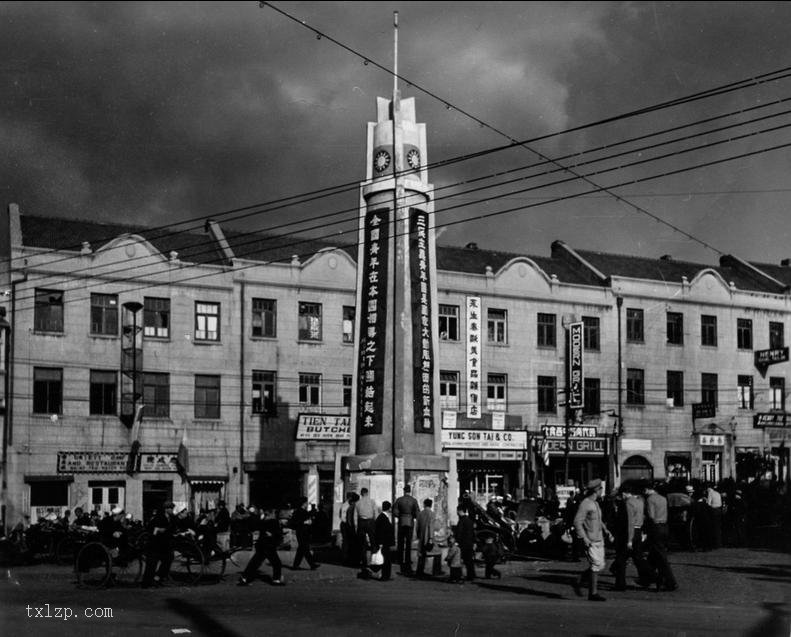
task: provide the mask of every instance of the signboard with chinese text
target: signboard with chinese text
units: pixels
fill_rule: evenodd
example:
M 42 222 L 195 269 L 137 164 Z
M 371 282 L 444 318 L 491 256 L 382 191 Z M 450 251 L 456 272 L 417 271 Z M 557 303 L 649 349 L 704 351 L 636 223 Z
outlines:
M 583 322 L 569 324 L 569 384 L 568 407 L 571 409 L 580 409 L 584 406 L 583 377 Z
M 467 417 L 477 419 L 481 418 L 481 380 L 480 376 L 481 366 L 481 312 L 480 297 L 467 296 L 466 301 L 467 375 Z
M 58 452 L 57 463 L 57 473 L 125 473 L 127 468 L 128 452 L 81 451 L 83 452 Z M 176 472 L 176 453 L 156 453 L 140 453 L 138 472 Z
M 385 378 L 385 335 L 387 316 L 387 294 L 389 239 L 389 209 L 377 209 L 367 213 L 364 220 L 364 231 L 361 285 L 359 294 L 358 309 L 360 313 L 360 325 L 358 363 L 356 426 L 357 436 L 382 433 Z
M 466 430 L 458 429 L 442 430 L 442 442 L 443 448 L 508 449 L 525 449 L 527 442 L 527 432 L 523 431 Z
M 692 405 L 692 417 L 693 421 L 697 419 L 707 418 L 711 418 L 715 417 L 716 410 L 715 405 L 708 403 L 696 403 Z
M 298 418 L 296 440 L 349 440 L 351 435 L 350 422 L 350 417 L 346 415 L 312 414 L 300 414 Z
M 592 438 L 597 436 L 597 429 L 595 426 L 569 425 L 569 436 L 579 438 L 583 437 L 588 438 Z M 566 429 L 565 425 L 543 425 L 541 428 L 543 435 L 550 438 L 564 438 Z
M 410 278 L 412 313 L 414 432 L 432 433 L 434 429 L 433 405 L 434 401 L 434 362 L 432 328 L 431 270 L 428 234 L 429 213 L 416 209 L 410 209 Z
M 701 446 L 725 446 L 725 435 L 705 434 L 699 434 L 699 442 Z

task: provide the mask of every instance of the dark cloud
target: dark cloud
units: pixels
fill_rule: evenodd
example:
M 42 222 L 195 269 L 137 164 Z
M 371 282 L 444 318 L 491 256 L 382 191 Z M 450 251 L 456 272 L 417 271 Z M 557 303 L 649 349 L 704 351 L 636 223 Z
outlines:
M 30 214 L 160 223 L 211 214 L 337 184 L 360 181 L 365 171 L 365 125 L 375 117 L 375 97 L 390 95 L 393 81 L 387 74 L 256 2 L 191 3 L 23 3 L 0 3 L 0 131 L 6 147 L 0 158 L 1 203 L 17 202 Z M 513 138 L 529 139 L 779 68 L 789 64 L 790 3 L 601 3 L 285 2 L 274 4 L 385 66 L 392 64 L 392 8 L 400 11 L 400 73 Z M 788 192 L 789 152 L 785 150 L 622 189 L 630 200 L 722 250 L 750 258 L 775 261 L 786 255 Z M 717 255 L 613 198 L 597 195 L 448 227 L 441 240 L 545 255 L 553 238 L 591 249 L 713 260 Z M 786 80 L 670 110 L 540 142 L 535 149 L 556 156 L 791 95 L 791 81 Z M 411 87 L 401 86 L 404 96 L 416 96 L 418 119 L 427 124 L 430 162 L 503 144 L 505 138 Z M 589 188 L 570 184 L 486 201 L 464 209 L 438 192 L 438 221 L 443 223 L 535 203 L 538 197 L 561 196 Z M 670 160 L 648 168 L 622 170 L 596 179 L 605 185 L 791 140 L 786 132 Z M 438 187 L 536 161 L 536 156 L 522 149 L 432 172 Z M 260 228 L 356 206 L 357 194 L 353 193 L 244 220 L 242 228 Z M 465 203 L 487 196 L 483 191 L 464 195 Z

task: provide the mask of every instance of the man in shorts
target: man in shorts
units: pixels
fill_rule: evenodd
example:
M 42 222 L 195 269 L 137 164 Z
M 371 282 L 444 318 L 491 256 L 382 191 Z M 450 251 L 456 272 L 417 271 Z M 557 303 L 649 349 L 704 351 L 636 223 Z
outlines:
M 593 601 L 605 601 L 605 598 L 598 594 L 598 573 L 605 567 L 605 558 L 604 533 L 613 541 L 613 537 L 602 520 L 602 514 L 598 501 L 603 491 L 602 481 L 597 478 L 588 482 L 584 498 L 580 503 L 574 519 L 574 526 L 578 537 L 583 541 L 590 566 L 581 574 L 574 587 L 577 594 L 581 595 L 581 588 L 586 579 L 589 585 L 588 600 Z

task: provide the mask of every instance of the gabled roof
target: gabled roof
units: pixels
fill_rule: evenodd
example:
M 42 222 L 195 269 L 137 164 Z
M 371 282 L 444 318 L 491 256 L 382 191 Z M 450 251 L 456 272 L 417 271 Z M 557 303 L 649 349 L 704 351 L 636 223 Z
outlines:
M 167 257 L 171 251 L 177 252 L 179 260 L 192 263 L 211 264 L 222 264 L 222 259 L 216 245 L 209 235 L 201 233 L 159 230 L 133 225 L 100 223 L 93 221 L 58 218 L 49 218 L 25 215 L 20 215 L 23 246 L 57 250 L 68 250 L 79 251 L 83 242 L 88 242 L 92 250 L 96 250 L 113 239 L 124 234 L 137 234 L 149 241 L 154 247 Z
M 321 250 L 329 248 L 336 248 L 346 251 L 356 263 L 357 256 L 357 245 L 340 245 L 326 241 L 293 236 L 268 235 L 259 233 L 246 233 L 223 227 L 223 232 L 233 253 L 236 258 L 269 263 L 279 262 L 288 263 L 295 254 L 301 263 Z

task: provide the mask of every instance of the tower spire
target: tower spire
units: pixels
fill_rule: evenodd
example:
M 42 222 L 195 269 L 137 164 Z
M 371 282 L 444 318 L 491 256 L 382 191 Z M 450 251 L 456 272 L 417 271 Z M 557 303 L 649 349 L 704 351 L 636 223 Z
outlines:
M 394 11 L 394 51 L 393 74 L 393 99 L 394 105 L 398 98 L 398 11 Z

